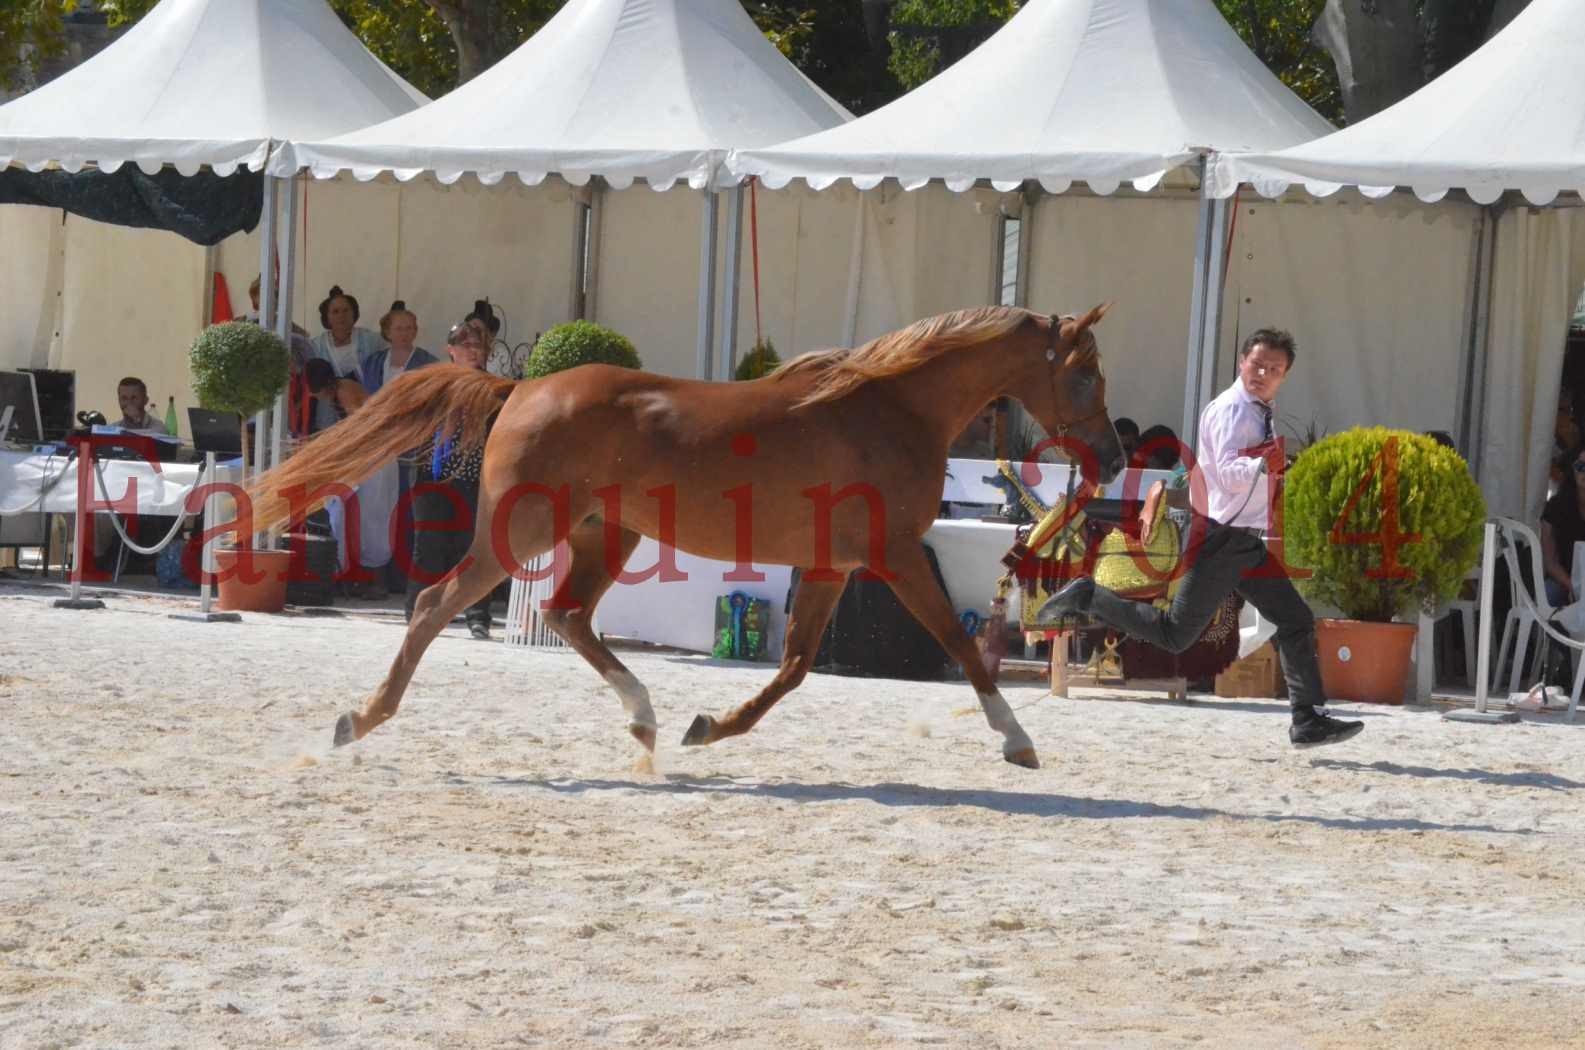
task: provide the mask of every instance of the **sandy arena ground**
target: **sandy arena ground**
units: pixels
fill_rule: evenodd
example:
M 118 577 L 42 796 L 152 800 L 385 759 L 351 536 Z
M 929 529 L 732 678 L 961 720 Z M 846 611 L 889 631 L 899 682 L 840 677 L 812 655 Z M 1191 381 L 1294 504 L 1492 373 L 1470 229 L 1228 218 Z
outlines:
M 652 691 L 663 728 L 657 774 L 638 774 L 617 700 L 576 656 L 473 642 L 454 626 L 433 647 L 398 718 L 356 746 L 330 753 L 332 720 L 379 679 L 402 634 L 394 619 L 249 615 L 244 625 L 180 623 L 165 614 L 192 602 L 123 595 L 102 613 L 53 610 L 45 591 L 0 587 L 0 1048 L 264 1047 L 1067 1047 L 1078 1046 L 1489 1047 L 1585 1045 L 1585 725 L 1455 726 L 1431 710 L 1365 709 L 1366 734 L 1342 747 L 1297 754 L 1286 746 L 1284 707 L 1261 701 L 1150 702 L 1137 696 L 1059 702 L 1031 683 L 1006 687 L 1046 765 L 1035 773 L 1004 764 L 982 718 L 953 715 L 973 701 L 968 686 L 812 677 L 748 737 L 696 751 L 675 746 L 696 711 L 724 711 L 769 678 L 770 669 L 653 652 L 623 654 Z

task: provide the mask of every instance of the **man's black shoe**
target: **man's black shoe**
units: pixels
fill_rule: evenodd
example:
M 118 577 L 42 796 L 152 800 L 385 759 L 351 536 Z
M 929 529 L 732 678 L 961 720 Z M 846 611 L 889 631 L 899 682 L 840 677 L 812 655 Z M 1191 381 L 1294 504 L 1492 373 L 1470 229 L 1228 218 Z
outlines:
M 1341 720 L 1320 714 L 1316 714 L 1309 718 L 1295 723 L 1290 728 L 1290 741 L 1295 748 L 1303 749 L 1343 742 L 1359 734 L 1365 726 L 1362 721 Z
M 468 624 L 471 637 L 475 640 L 486 641 L 491 640 L 490 630 L 487 623 L 475 621 Z
M 1094 581 L 1089 577 L 1081 577 L 1066 584 L 1052 595 L 1042 606 L 1036 615 L 1039 624 L 1056 624 L 1065 617 L 1088 612 L 1094 590 Z

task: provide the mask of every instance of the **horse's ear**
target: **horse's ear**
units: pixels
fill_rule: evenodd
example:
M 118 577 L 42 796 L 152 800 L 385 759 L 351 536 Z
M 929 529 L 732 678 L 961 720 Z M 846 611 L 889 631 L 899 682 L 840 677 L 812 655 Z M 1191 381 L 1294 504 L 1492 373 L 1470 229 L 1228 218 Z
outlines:
M 1095 307 L 1077 321 L 1076 328 L 1076 335 L 1081 333 L 1100 321 L 1110 310 L 1115 302 L 1108 301 Z

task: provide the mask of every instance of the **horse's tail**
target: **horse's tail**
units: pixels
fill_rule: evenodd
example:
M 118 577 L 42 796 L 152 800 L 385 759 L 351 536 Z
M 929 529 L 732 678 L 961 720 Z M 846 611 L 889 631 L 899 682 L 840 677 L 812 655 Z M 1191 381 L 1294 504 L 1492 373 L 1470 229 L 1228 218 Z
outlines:
M 428 447 L 442 429 L 461 447 L 475 447 L 483 442 L 489 418 L 498 410 L 517 383 L 486 372 L 454 365 L 434 365 L 400 375 L 338 424 L 316 436 L 282 464 L 260 475 L 248 488 L 255 531 L 264 531 L 287 521 L 297 522 L 337 494 L 327 488 L 334 485 L 355 485 L 407 450 Z

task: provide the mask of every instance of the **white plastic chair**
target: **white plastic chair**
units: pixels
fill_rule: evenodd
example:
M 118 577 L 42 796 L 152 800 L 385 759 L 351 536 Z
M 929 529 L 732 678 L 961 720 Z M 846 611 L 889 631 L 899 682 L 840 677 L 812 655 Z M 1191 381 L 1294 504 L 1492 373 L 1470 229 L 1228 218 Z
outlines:
M 1517 633 L 1517 642 L 1513 655 L 1513 669 L 1510 676 L 1509 693 L 1517 692 L 1524 653 L 1533 627 L 1570 651 L 1574 661 L 1574 673 L 1566 717 L 1569 722 L 1574 720 L 1582 688 L 1585 683 L 1585 639 L 1573 638 L 1550 623 L 1556 611 L 1545 598 L 1543 561 L 1538 536 L 1527 524 L 1511 518 L 1496 517 L 1498 542 L 1509 571 L 1513 604 L 1506 619 L 1496 667 L 1500 675 L 1501 661 L 1511 635 Z M 1530 547 L 1529 580 L 1535 592 L 1525 586 L 1517 544 L 1521 540 Z
M 1461 597 L 1465 588 L 1461 585 L 1460 596 L 1444 604 L 1440 610 L 1439 621 L 1456 614 L 1459 619 L 1462 632 L 1462 646 L 1464 661 L 1464 681 L 1473 689 L 1477 674 L 1476 624 L 1479 606 L 1478 599 Z M 1473 590 L 1479 591 L 1480 567 L 1478 562 L 1465 578 L 1465 584 L 1473 583 Z M 1451 662 L 1450 653 L 1447 662 Z M 1449 647 L 1444 645 L 1444 652 Z

